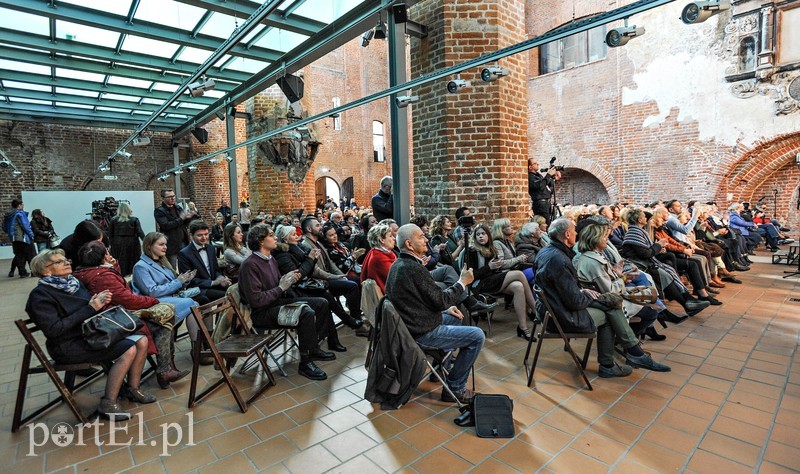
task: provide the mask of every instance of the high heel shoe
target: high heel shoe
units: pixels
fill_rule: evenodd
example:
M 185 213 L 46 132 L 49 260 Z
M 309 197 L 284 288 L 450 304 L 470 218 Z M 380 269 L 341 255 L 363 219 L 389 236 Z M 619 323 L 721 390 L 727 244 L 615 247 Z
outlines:
M 659 324 L 660 324 L 662 328 L 667 329 L 666 318 L 664 315 L 660 314 L 657 316 L 657 320 Z
M 666 339 L 665 335 L 658 334 L 655 328 L 651 326 L 647 328 L 646 327 L 644 334 L 647 338 L 648 337 L 652 340 L 657 341 L 661 341 Z
M 660 318 L 662 318 L 668 322 L 675 324 L 679 324 L 685 321 L 689 316 L 680 316 L 676 315 L 670 311 L 665 309 L 659 315 Z
M 530 328 L 526 328 L 524 329 L 518 326 L 517 329 L 517 336 L 529 341 L 531 340 L 531 332 Z

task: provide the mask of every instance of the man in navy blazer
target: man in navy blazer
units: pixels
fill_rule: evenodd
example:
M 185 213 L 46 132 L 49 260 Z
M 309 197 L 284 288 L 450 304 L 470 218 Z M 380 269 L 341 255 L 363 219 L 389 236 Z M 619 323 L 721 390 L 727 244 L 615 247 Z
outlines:
M 209 302 L 225 296 L 227 287 L 231 284 L 230 280 L 219 272 L 217 264 L 215 248 L 210 243 L 210 233 L 208 224 L 201 220 L 193 220 L 188 227 L 192 241 L 178 253 L 178 263 L 180 272 L 196 270 L 195 276 L 188 285 L 192 287 L 196 287 L 201 290 L 201 294 L 208 298 Z

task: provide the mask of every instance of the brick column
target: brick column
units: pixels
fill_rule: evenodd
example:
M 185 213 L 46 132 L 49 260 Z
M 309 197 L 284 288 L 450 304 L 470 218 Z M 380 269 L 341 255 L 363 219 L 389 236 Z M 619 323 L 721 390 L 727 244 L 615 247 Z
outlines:
M 445 87 L 448 79 L 428 84 L 414 91 L 421 99 L 414 107 L 413 122 L 415 209 L 418 214 L 434 215 L 444 213 L 452 214 L 461 205 L 470 206 L 482 221 L 506 215 L 518 222 L 526 217 L 529 206 L 527 191 L 527 105 L 526 78 L 527 55 L 521 54 L 501 60 L 500 66 L 509 69 L 511 75 L 490 83 L 481 82 L 479 68 L 461 73 L 461 78 L 472 82 L 472 86 L 456 94 L 447 94 Z M 411 40 L 411 75 L 416 77 L 456 64 L 525 40 L 525 1 L 518 0 L 458 2 L 454 0 L 422 0 L 411 9 L 409 17 L 429 27 L 429 36 L 422 40 Z

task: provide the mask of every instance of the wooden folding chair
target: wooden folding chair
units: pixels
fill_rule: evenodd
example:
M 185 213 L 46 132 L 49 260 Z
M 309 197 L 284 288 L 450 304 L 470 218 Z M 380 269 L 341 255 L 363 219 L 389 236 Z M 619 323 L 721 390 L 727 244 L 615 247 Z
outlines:
M 538 315 L 532 330 L 532 335 L 536 335 L 538 340 L 532 366 L 529 369 L 528 362 L 533 342 L 537 339 L 532 337 L 528 344 L 523 363 L 527 372 L 527 386 L 530 387 L 533 380 L 533 376 L 538 360 L 544 339 L 562 339 L 564 344 L 564 350 L 570 353 L 577 367 L 589 390 L 594 390 L 585 372 L 593 340 L 597 337 L 597 332 L 587 333 L 565 333 L 562 328 L 548 300 L 539 286 L 535 284 L 534 292 L 544 305 L 546 309 L 544 320 L 540 322 Z M 578 358 L 570 343 L 570 339 L 588 339 L 584 355 L 582 360 Z M 556 328 L 556 332 L 548 331 L 550 322 Z M 536 334 L 537 325 L 541 327 L 540 333 Z
M 199 327 L 198 337 L 193 349 L 193 366 L 188 405 L 189 409 L 223 383 L 227 384 L 239 407 L 243 413 L 247 411 L 248 405 L 257 397 L 268 388 L 276 383 L 261 350 L 273 340 L 271 335 L 254 334 L 249 332 L 235 302 L 230 295 L 219 299 L 202 306 L 192 308 L 192 315 Z M 231 376 L 230 372 L 239 357 L 248 358 L 253 355 L 257 357 L 267 376 L 267 382 L 262 384 L 248 400 L 243 399 Z M 200 367 L 200 356 L 209 355 L 213 356 L 222 376 L 197 395 L 197 383 Z M 224 315 L 226 311 L 231 311 L 233 316 L 232 331 L 227 337 L 215 344 L 210 332 L 204 323 L 204 318 Z
M 12 432 L 17 432 L 21 426 L 63 401 L 67 403 L 71 410 L 82 424 L 90 422 L 76 404 L 73 393 L 86 386 L 105 373 L 99 363 L 58 364 L 48 358 L 35 338 L 33 333 L 40 330 L 31 319 L 25 320 L 20 319 L 14 322 L 26 341 L 21 368 L 16 402 L 12 425 Z M 49 377 L 59 392 L 60 396 L 26 416 L 22 417 L 29 374 L 47 373 Z M 96 370 L 79 383 L 75 384 L 76 371 L 94 369 Z M 37 367 L 30 366 L 33 353 L 41 365 Z M 59 376 L 58 372 L 65 372 L 63 381 Z

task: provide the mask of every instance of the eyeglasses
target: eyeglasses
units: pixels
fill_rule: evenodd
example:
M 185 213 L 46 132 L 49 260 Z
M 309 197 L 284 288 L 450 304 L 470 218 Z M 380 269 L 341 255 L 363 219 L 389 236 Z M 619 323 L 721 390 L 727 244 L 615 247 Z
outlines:
M 164 199 L 172 199 L 176 198 L 176 195 L 167 195 L 169 196 L 165 196 Z
M 65 260 L 61 260 L 53 261 L 46 265 L 48 267 L 56 265 L 60 265 L 71 264 L 72 261 L 69 259 L 63 259 Z

